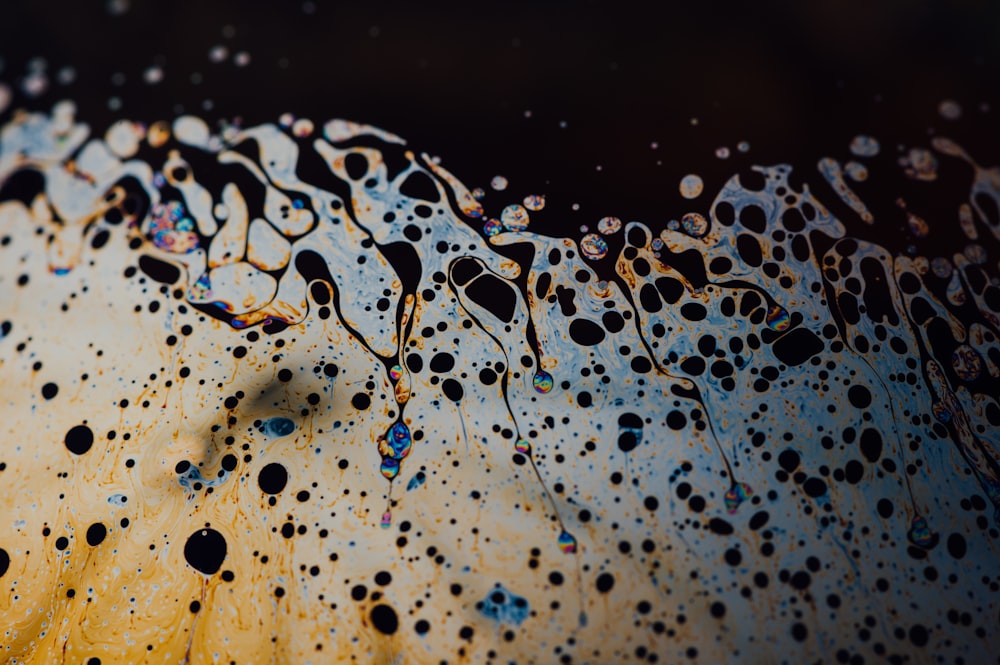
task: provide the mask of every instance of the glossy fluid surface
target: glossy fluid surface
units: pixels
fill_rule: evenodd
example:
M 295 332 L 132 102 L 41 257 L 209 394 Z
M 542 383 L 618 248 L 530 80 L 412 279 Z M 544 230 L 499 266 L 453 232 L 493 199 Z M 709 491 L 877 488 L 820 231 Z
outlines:
M 858 176 L 880 152 L 875 138 L 860 136 L 798 178 L 789 165 L 759 165 L 708 193 L 689 175 L 679 186 L 693 202 L 658 234 L 643 224 L 605 216 L 572 237 L 534 233 L 531 218 L 547 214 L 543 196 L 511 202 L 496 180 L 486 205 L 442 165 L 389 132 L 342 120 L 211 127 L 195 115 L 150 125 L 124 120 L 103 131 L 80 122 L 68 101 L 45 113 L 15 112 L 0 133 L 0 246 L 2 406 L 0 569 L 3 656 L 10 662 L 438 662 L 802 661 L 856 656 L 977 661 L 997 651 L 998 382 L 1000 171 L 943 136 L 903 151 L 894 167 L 927 186 L 951 169 L 966 185 L 950 219 L 912 221 L 920 213 L 898 201 L 892 221 L 869 213 Z M 901 252 L 848 234 L 832 205 L 865 224 L 898 224 L 909 239 Z M 915 244 L 933 232 L 961 240 L 950 254 L 922 254 Z

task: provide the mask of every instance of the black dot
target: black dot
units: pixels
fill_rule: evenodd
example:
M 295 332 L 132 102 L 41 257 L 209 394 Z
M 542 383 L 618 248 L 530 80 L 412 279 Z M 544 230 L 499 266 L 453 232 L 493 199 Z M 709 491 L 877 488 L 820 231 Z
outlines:
M 184 548 L 184 556 L 187 562 L 195 569 L 207 575 L 211 575 L 219 570 L 227 554 L 227 544 L 225 539 L 219 532 L 209 528 L 204 528 L 197 531 L 188 538 Z
M 97 546 L 103 542 L 107 534 L 107 528 L 101 522 L 97 522 L 89 526 L 86 535 L 86 540 L 90 546 Z
M 446 397 L 450 400 L 457 403 L 460 402 L 464 395 L 464 390 L 460 382 L 449 377 L 442 382 L 442 389 Z
M 94 436 L 92 431 L 87 425 L 78 425 L 69 430 L 65 437 L 65 444 L 68 450 L 77 455 L 82 455 L 90 449 L 94 440 Z
M 967 549 L 967 544 L 965 539 L 960 533 L 953 533 L 948 537 L 947 544 L 948 553 L 955 558 L 960 559 L 965 556 Z
M 367 596 L 367 586 L 358 584 L 351 588 L 351 596 L 353 600 L 358 601 L 364 600 Z
M 5 549 L 0 548 L 0 576 L 2 578 L 9 568 L 10 562 L 9 555 Z
M 390 572 L 385 571 L 379 571 L 374 578 L 377 585 L 384 586 L 389 585 L 392 579 Z
M 371 620 L 376 629 L 382 633 L 388 635 L 394 634 L 398 628 L 398 616 L 393 608 L 384 604 L 379 604 L 372 608 L 370 615 Z
M 859 385 L 852 385 L 848 392 L 848 397 L 851 404 L 857 408 L 866 408 L 872 403 L 872 396 L 870 392 L 866 387 Z
M 415 630 L 418 634 L 423 635 L 429 632 L 430 624 L 425 620 L 422 619 L 417 621 L 414 627 Z
M 713 602 L 710 608 L 710 611 L 713 617 L 717 618 L 721 618 L 725 616 L 726 612 L 726 606 L 721 602 Z
M 352 397 L 351 402 L 354 407 L 359 410 L 366 410 L 371 405 L 371 399 L 366 393 L 357 393 Z
M 46 400 L 50 400 L 56 396 L 58 392 L 58 385 L 52 382 L 50 382 L 43 385 L 42 390 L 42 395 Z
M 286 486 L 288 479 L 288 474 L 286 469 L 282 464 L 276 463 L 270 463 L 260 470 L 258 477 L 258 483 L 262 491 L 272 495 L 280 493 Z
M 596 581 L 597 590 L 602 593 L 606 593 L 611 590 L 614 585 L 615 580 L 612 574 L 606 572 L 599 575 Z

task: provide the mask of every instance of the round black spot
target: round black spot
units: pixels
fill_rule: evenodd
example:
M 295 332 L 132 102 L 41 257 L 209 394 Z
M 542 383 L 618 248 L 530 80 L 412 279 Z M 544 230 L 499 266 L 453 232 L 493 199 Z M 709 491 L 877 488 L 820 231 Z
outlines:
M 410 353 L 406 359 L 406 364 L 409 370 L 414 373 L 419 373 L 423 367 L 423 361 L 421 355 L 414 353 Z
M 423 635 L 429 632 L 430 624 L 425 620 L 421 619 L 416 622 L 414 626 L 414 629 L 418 634 Z
M 87 543 L 91 546 L 96 546 L 100 544 L 105 540 L 107 533 L 107 528 L 101 522 L 96 522 L 89 527 L 86 533 L 86 537 Z
M 586 319 L 574 319 L 569 326 L 569 333 L 572 340 L 582 346 L 593 346 L 602 342 L 605 338 L 605 332 L 600 326 Z
M 638 442 L 635 433 L 631 431 L 624 431 L 619 435 L 618 442 L 618 447 L 624 452 L 629 452 L 635 448 Z
M 848 397 L 850 402 L 854 407 L 863 409 L 868 407 L 872 401 L 872 396 L 870 392 L 866 387 L 859 385 L 852 385 L 848 392 Z
M 779 464 L 785 471 L 790 473 L 798 467 L 800 463 L 800 455 L 795 451 L 790 449 L 786 449 L 779 454 L 778 459 Z
M 764 211 L 761 207 L 755 204 L 746 205 L 740 212 L 739 220 L 742 225 L 751 231 L 758 233 L 764 233 L 766 229 L 767 221 Z
M 227 544 L 225 539 L 219 532 L 209 528 L 204 528 L 197 531 L 188 538 L 184 548 L 184 556 L 186 560 L 192 567 L 206 575 L 211 575 L 219 570 L 227 554 Z
M 447 398 L 456 403 L 460 401 L 464 395 L 464 391 L 461 383 L 454 379 L 449 378 L 442 381 L 442 389 Z
M 856 484 L 860 482 L 864 473 L 864 467 L 858 460 L 849 460 L 845 466 L 844 471 L 846 481 L 851 484 Z
M 236 456 L 231 454 L 227 454 L 222 458 L 221 462 L 221 466 L 226 472 L 230 472 L 234 470 L 238 464 L 238 460 Z
M 602 593 L 606 593 L 613 588 L 615 580 L 612 574 L 605 572 L 599 575 L 596 581 L 597 590 Z
M 616 333 L 622 330 L 625 324 L 624 318 L 616 311 L 612 310 L 604 313 L 602 316 L 602 323 L 607 330 L 612 333 Z
M 485 368 L 480 371 L 479 376 L 480 381 L 485 385 L 491 385 L 496 382 L 498 377 L 495 371 L 489 368 Z
M 737 566 L 741 563 L 742 559 L 742 555 L 738 549 L 731 548 L 726 550 L 724 554 L 724 558 L 727 564 L 731 566 Z
M 695 356 L 691 356 L 682 361 L 680 365 L 681 370 L 687 374 L 693 376 L 701 375 L 705 370 L 706 364 L 703 358 Z
M 455 363 L 454 357 L 450 353 L 442 352 L 434 355 L 431 360 L 429 366 L 432 371 L 438 373 L 443 373 L 451 371 L 454 367 Z
M 883 441 L 881 436 L 877 430 L 870 428 L 866 428 L 861 434 L 859 441 L 860 448 L 863 455 L 869 463 L 874 463 L 880 458 L 883 446 Z
M 50 400 L 56 396 L 58 392 L 58 385 L 52 382 L 50 382 L 43 385 L 42 390 L 42 395 L 46 400 Z
M 588 408 L 592 405 L 593 401 L 592 395 L 586 391 L 581 391 L 577 396 L 577 401 L 578 405 L 584 408 Z
M 79 425 L 70 429 L 65 436 L 65 445 L 70 452 L 77 455 L 82 455 L 90 449 L 93 443 L 94 437 L 92 430 L 86 425 Z
M 817 498 L 823 496 L 827 491 L 827 485 L 823 480 L 817 477 L 810 477 L 804 482 L 803 489 L 807 495 L 813 498 Z
M 9 555 L 5 549 L 0 548 L 0 577 L 3 577 L 9 568 L 10 563 L 10 559 Z
M 717 618 L 721 618 L 725 616 L 726 612 L 726 607 L 723 603 L 719 602 L 714 602 L 710 607 L 710 611 L 713 617 Z
M 667 415 L 666 422 L 669 427 L 674 430 L 679 430 L 684 428 L 687 423 L 687 418 L 680 410 L 673 410 Z
M 894 511 L 894 507 L 892 501 L 885 499 L 880 499 L 877 504 L 877 510 L 879 515 L 884 519 L 890 518 Z
M 367 410 L 371 404 L 371 398 L 365 393 L 356 393 L 351 400 L 352 405 L 359 410 Z
M 385 586 L 391 583 L 392 578 L 390 573 L 386 571 L 381 571 L 375 574 L 374 579 L 376 583 L 381 586 Z
M 68 548 L 69 544 L 68 538 L 64 537 L 65 536 L 61 536 L 55 540 L 55 545 L 56 549 L 60 551 L 64 551 Z
M 652 364 L 648 358 L 641 356 L 635 356 L 630 362 L 631 371 L 641 374 L 649 373 L 652 369 Z
M 394 634 L 398 628 L 398 616 L 393 608 L 384 604 L 379 604 L 372 608 L 370 615 L 370 619 L 377 630 L 384 634 L 389 635 Z
M 359 180 L 367 174 L 368 170 L 368 159 L 363 155 L 356 152 L 351 152 L 344 159 L 344 167 L 348 177 L 354 180 Z
M 709 523 L 709 529 L 714 533 L 721 535 L 728 535 L 734 532 L 733 526 L 726 520 L 719 518 L 712 518 Z
M 700 321 L 705 319 L 707 315 L 707 311 L 705 307 L 699 303 L 692 302 L 681 305 L 680 312 L 683 317 L 691 321 Z
M 262 468 L 258 476 L 258 483 L 262 491 L 268 494 L 274 495 L 280 493 L 286 486 L 288 479 L 288 474 L 286 469 L 281 463 L 270 463 Z
M 795 623 L 792 627 L 792 635 L 795 640 L 801 642 L 807 638 L 808 634 L 808 630 L 806 626 L 802 623 Z
M 947 544 L 947 548 L 950 555 L 957 559 L 961 559 L 965 556 L 967 549 L 967 544 L 965 539 L 960 533 L 953 533 L 948 537 Z
M 279 370 L 278 375 L 279 380 L 283 382 L 288 382 L 292 379 L 293 373 L 288 369 L 287 368 Z
M 921 647 L 927 644 L 929 637 L 927 629 L 923 626 L 919 624 L 915 624 L 910 628 L 909 635 L 910 641 L 915 645 Z
M 723 225 L 728 226 L 733 224 L 735 220 L 735 209 L 729 202 L 723 201 L 717 204 L 714 210 L 714 219 Z
M 351 595 L 352 599 L 359 602 L 363 600 L 367 597 L 367 586 L 359 584 L 352 587 L 351 591 Z

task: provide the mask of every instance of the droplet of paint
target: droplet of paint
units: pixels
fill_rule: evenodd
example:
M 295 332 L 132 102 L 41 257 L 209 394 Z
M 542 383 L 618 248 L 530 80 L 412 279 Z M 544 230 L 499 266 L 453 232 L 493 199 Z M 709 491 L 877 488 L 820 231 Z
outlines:
M 765 321 L 769 327 L 775 331 L 782 332 L 788 329 L 790 325 L 790 318 L 789 313 L 785 309 L 778 305 L 774 305 L 768 309 Z
M 501 221 L 506 228 L 513 231 L 523 231 L 527 229 L 530 221 L 528 213 L 523 206 L 517 204 L 513 204 L 505 207 L 501 214 Z
M 692 174 L 688 174 L 680 181 L 679 189 L 682 196 L 687 199 L 694 199 L 701 195 L 704 186 L 702 180 L 698 175 Z
M 532 379 L 533 388 L 539 393 L 546 394 L 552 390 L 554 383 L 552 375 L 544 370 L 538 370 L 534 375 Z
M 745 483 L 734 483 L 726 493 L 724 497 L 725 507 L 730 514 L 735 513 L 741 504 L 753 495 L 753 491 L 751 487 Z
M 619 231 L 622 227 L 622 222 L 620 218 L 612 216 L 608 216 L 600 219 L 597 226 L 599 232 L 604 235 L 610 235 Z
M 680 227 L 689 235 L 693 237 L 703 237 L 708 231 L 709 225 L 707 220 L 702 214 L 695 212 L 684 214 L 680 222 Z
M 531 445 L 528 441 L 523 438 L 518 438 L 515 443 L 515 448 L 516 452 L 526 455 L 530 455 L 532 450 Z
M 499 234 L 503 231 L 503 226 L 500 221 L 494 218 L 490 218 L 484 223 L 483 230 L 484 234 L 488 236 L 495 236 Z
M 390 528 L 392 521 L 392 516 L 390 511 L 387 511 L 382 515 L 380 524 L 381 528 L 386 529 Z
M 565 530 L 560 533 L 557 541 L 559 547 L 563 553 L 571 554 L 576 552 L 577 548 L 577 542 L 574 536 Z
M 608 252 L 608 246 L 606 241 L 600 235 L 589 233 L 582 238 L 580 242 L 580 252 L 587 258 L 593 260 L 598 260 L 604 258 Z

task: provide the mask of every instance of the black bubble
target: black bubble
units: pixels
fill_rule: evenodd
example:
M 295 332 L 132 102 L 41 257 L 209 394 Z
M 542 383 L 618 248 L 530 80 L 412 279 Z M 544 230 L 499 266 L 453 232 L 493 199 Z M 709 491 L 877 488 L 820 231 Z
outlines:
M 219 532 L 209 528 L 203 528 L 191 535 L 187 540 L 184 547 L 184 556 L 187 562 L 195 569 L 207 575 L 211 575 L 219 570 L 227 554 L 227 544 L 225 539 Z
M 94 439 L 93 431 L 86 425 L 78 425 L 69 430 L 65 437 L 65 445 L 69 451 L 77 455 L 82 455 L 91 449 Z
M 848 397 L 851 404 L 857 408 L 866 408 L 871 404 L 872 396 L 870 392 L 866 387 L 859 385 L 852 385 L 848 392 Z
M 612 574 L 605 572 L 599 575 L 596 581 L 596 587 L 599 592 L 606 593 L 614 587 L 615 580 Z
M 444 373 L 449 371 L 454 368 L 455 362 L 454 358 L 450 353 L 442 352 L 434 355 L 429 364 L 430 369 L 434 372 L 439 373 Z
M 270 463 L 261 469 L 258 476 L 258 483 L 262 491 L 272 495 L 280 493 L 286 486 L 288 479 L 288 474 L 286 469 L 281 463 Z
M 569 326 L 569 334 L 573 341 L 582 346 L 593 346 L 602 342 L 605 337 L 605 333 L 603 329 L 596 324 L 586 319 L 574 319 Z
M 42 390 L 42 395 L 46 400 L 50 400 L 56 396 L 59 390 L 57 384 L 50 382 L 43 385 Z
M 948 537 L 947 544 L 947 548 L 950 555 L 957 559 L 961 559 L 965 556 L 967 549 L 967 544 L 965 539 L 960 533 L 953 533 Z
M 790 449 L 786 449 L 779 454 L 778 459 L 779 464 L 785 471 L 790 473 L 798 467 L 800 463 L 800 455 L 795 451 Z
M 0 577 L 3 577 L 9 568 L 10 563 L 10 559 L 9 555 L 5 549 L 0 548 Z
M 91 546 L 96 546 L 100 544 L 105 540 L 107 533 L 107 528 L 100 521 L 95 523 L 91 524 L 86 533 L 86 537 L 87 543 Z
M 376 629 L 382 633 L 388 635 L 394 634 L 398 628 L 398 616 L 393 608 L 384 604 L 379 604 L 372 608 L 370 615 L 371 620 Z
M 464 395 L 464 391 L 461 383 L 454 379 L 449 378 L 442 382 L 442 389 L 447 398 L 456 403 L 462 399 Z
M 352 405 L 359 410 L 364 410 L 368 409 L 371 403 L 371 398 L 366 393 L 356 393 L 351 400 Z

